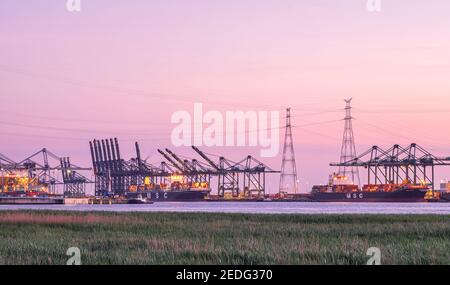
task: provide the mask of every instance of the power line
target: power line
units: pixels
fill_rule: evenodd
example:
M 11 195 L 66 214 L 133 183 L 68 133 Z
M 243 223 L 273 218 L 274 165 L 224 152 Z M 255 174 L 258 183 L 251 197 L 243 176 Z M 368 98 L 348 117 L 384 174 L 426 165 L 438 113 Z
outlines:
M 373 110 L 355 108 L 356 111 L 360 111 L 365 114 L 424 114 L 445 113 L 450 113 L 450 109 L 400 109 L 392 110 L 384 109 L 380 110 L 372 109 Z
M 28 128 L 50 130 L 55 131 L 72 132 L 95 133 L 105 133 L 110 134 L 118 131 L 102 131 L 94 130 L 76 129 L 62 128 L 45 126 L 14 123 L 4 122 L 0 121 L 0 124 L 24 127 Z M 0 134 L 16 136 L 40 137 L 45 138 L 51 138 L 64 139 L 71 140 L 72 138 L 65 137 L 47 136 L 38 135 L 32 134 L 23 134 L 3 132 Z M 153 133 L 137 133 L 133 135 L 135 135 L 139 137 L 144 135 L 145 136 L 152 136 L 155 138 L 163 138 L 170 139 L 171 132 L 156 133 L 152 132 Z M 265 128 L 259 129 L 247 130 L 240 132 L 234 131 L 233 135 L 247 134 L 256 132 L 276 130 L 282 129 L 285 127 L 274 127 L 270 128 Z M 196 134 L 192 133 L 190 138 L 203 138 L 203 134 Z M 224 138 L 228 134 L 224 133 L 222 134 L 215 134 L 215 137 Z M 90 138 L 86 138 L 86 140 L 90 140 Z M 134 134 L 128 134 L 129 136 Z M 145 138 L 140 140 L 146 140 Z M 147 140 L 152 140 L 151 138 Z M 75 139 L 79 140 L 78 138 Z
M 39 129 L 55 131 L 71 132 L 88 133 L 106 133 L 108 134 L 116 132 L 123 133 L 123 131 L 121 130 L 90 130 L 86 129 L 68 128 L 56 127 L 40 125 L 30 124 L 15 123 L 11 122 L 0 121 L 0 124 L 5 125 L 20 127 L 30 128 L 35 129 Z M 146 133 L 126 133 L 129 135 L 146 135 Z M 148 135 L 154 135 L 156 134 L 163 135 L 167 133 L 156 133 L 152 132 L 152 133 Z
M 0 136 L 5 136 L 22 137 L 31 139 L 32 138 L 50 139 L 52 140 L 73 141 L 87 142 L 88 141 L 92 139 L 92 138 L 69 137 L 63 136 L 53 136 L 34 134 L 25 134 L 10 132 L 2 132 L 1 131 Z M 121 141 L 133 142 L 138 141 L 164 141 L 168 139 L 166 138 L 153 138 L 149 139 L 147 138 L 123 139 L 121 137 Z
M 0 71 L 33 78 L 37 78 L 72 85 L 79 87 L 88 88 L 101 89 L 126 94 L 127 96 L 134 95 L 132 96 L 149 97 L 155 99 L 159 99 L 171 101 L 176 101 L 192 103 L 202 103 L 214 105 L 229 106 L 233 106 L 241 108 L 247 104 L 241 103 L 243 102 L 238 103 L 222 102 L 206 100 L 194 100 L 181 96 L 173 94 L 167 94 L 156 92 L 150 92 L 142 90 L 99 84 L 95 84 L 84 81 L 52 76 L 48 76 L 18 69 L 2 65 L 0 65 Z M 273 109 L 274 107 L 282 110 L 282 106 L 258 104 L 257 105 L 263 108 Z M 247 106 L 255 107 L 255 103 Z M 209 97 L 212 97 L 211 93 Z
M 338 122 L 344 121 L 341 119 L 336 120 L 322 121 L 321 121 L 304 124 L 298 125 L 294 125 L 291 127 L 297 127 L 301 128 L 305 127 L 314 126 L 323 125 Z
M 139 124 L 143 124 L 141 125 L 148 124 L 141 121 L 131 122 L 124 122 L 123 120 L 116 122 L 111 121 L 109 120 L 107 121 L 94 119 L 78 118 L 65 118 L 57 116 L 53 117 L 49 116 L 43 116 L 27 114 L 12 112 L 9 110 L 0 109 L 0 113 L 7 113 L 13 116 L 24 118 L 39 119 L 51 121 L 78 122 L 94 123 L 103 124 L 117 125 L 120 124 L 130 124 L 134 125 Z M 152 125 L 156 124 L 152 120 Z
M 340 138 L 330 136 L 325 134 L 324 134 L 314 131 L 307 129 L 302 129 L 302 131 L 318 136 L 329 139 L 333 141 L 338 141 L 339 139 Z

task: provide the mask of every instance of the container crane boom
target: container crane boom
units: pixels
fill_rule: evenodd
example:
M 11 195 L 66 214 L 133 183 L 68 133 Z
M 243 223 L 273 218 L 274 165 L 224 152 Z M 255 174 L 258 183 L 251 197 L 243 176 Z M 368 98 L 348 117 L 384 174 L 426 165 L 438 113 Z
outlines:
M 195 170 L 186 162 L 188 161 L 184 161 L 180 158 L 174 153 L 170 150 L 166 148 L 166 152 L 170 154 L 175 160 L 183 166 L 184 166 L 185 170 L 183 171 L 187 171 L 190 172 Z
M 162 151 L 163 150 L 158 149 L 158 152 L 167 160 L 176 168 L 180 171 L 183 172 L 184 172 L 184 171 L 183 167 L 179 166 L 172 158 Z
M 192 146 L 193 150 L 197 152 L 203 159 L 215 169 L 218 170 L 220 170 L 220 167 L 213 162 L 210 158 L 199 149 L 195 146 Z

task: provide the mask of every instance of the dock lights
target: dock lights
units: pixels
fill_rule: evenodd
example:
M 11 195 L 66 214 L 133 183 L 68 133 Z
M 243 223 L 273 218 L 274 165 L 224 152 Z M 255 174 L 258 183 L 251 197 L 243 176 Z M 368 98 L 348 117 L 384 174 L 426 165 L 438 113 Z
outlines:
M 182 182 L 184 177 L 183 175 L 173 174 L 175 175 L 171 175 L 170 178 L 170 180 L 173 182 Z

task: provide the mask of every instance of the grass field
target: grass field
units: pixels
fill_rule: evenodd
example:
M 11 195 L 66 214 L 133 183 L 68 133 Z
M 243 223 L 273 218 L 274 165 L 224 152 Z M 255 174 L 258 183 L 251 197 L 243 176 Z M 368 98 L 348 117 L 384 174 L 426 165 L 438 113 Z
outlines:
M 366 254 L 368 248 L 373 247 L 381 248 L 381 264 L 450 264 L 450 216 L 378 216 L 360 215 L 356 216 L 296 215 L 263 215 L 180 213 L 93 213 L 36 211 L 2 211 L 0 215 L 0 264 L 65 264 L 68 258 L 65 253 L 69 247 L 78 247 L 81 251 L 81 260 L 83 264 L 348 264 L 365 264 L 369 258 Z

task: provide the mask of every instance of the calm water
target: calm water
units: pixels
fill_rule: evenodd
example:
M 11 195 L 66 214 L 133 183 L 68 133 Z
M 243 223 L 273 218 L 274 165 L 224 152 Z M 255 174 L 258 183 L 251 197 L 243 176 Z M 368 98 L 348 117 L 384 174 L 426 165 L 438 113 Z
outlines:
M 248 213 L 271 214 L 431 214 L 450 215 L 450 203 L 334 203 L 270 202 L 268 203 L 258 202 L 161 202 L 150 205 L 0 205 L 0 210 L 11 210 L 28 209 L 51 210 L 92 211 L 136 212 L 197 212 L 220 213 Z

